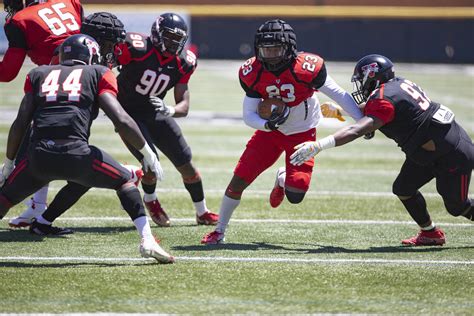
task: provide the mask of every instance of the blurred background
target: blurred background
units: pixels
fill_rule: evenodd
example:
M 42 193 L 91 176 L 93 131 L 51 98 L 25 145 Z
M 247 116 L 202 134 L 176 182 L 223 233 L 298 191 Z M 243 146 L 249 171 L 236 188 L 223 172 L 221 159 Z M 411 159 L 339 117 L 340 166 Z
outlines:
M 352 62 L 369 53 L 378 53 L 386 55 L 396 62 L 474 64 L 474 0 L 402 0 L 394 1 L 372 0 L 275 0 L 271 1 L 259 0 L 166 0 L 162 1 L 146 0 L 133 1 L 127 0 L 83 0 L 86 15 L 98 11 L 109 11 L 115 13 L 124 23 L 128 31 L 141 32 L 147 34 L 156 16 L 165 11 L 174 11 L 186 17 L 191 29 L 191 43 L 198 52 L 201 59 L 229 59 L 244 60 L 253 55 L 253 35 L 258 26 L 267 19 L 282 18 L 291 24 L 297 33 L 299 50 L 317 53 L 327 60 Z M 0 54 L 4 52 L 7 44 L 4 33 L 0 31 Z M 4 13 L 1 14 L 0 24 L 4 23 Z

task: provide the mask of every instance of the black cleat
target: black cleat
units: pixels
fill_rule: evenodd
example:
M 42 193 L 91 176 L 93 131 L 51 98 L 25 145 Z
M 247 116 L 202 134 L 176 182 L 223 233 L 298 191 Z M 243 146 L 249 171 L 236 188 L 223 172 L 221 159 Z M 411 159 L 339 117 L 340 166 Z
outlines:
M 32 234 L 43 236 L 50 235 L 60 236 L 63 235 L 72 234 L 73 232 L 71 229 L 52 226 L 52 225 L 43 224 L 39 223 L 34 219 L 30 226 L 29 231 Z

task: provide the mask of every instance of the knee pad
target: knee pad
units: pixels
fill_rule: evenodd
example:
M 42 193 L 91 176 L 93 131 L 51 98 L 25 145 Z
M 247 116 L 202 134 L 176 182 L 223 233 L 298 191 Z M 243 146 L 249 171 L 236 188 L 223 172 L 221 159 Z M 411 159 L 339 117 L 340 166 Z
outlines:
M 398 179 L 398 177 L 393 184 L 392 187 L 392 193 L 398 196 L 407 196 L 411 197 L 417 194 L 417 190 L 413 191 L 411 191 L 404 187 L 400 180 L 399 182 Z
M 473 210 L 472 209 L 472 205 L 471 200 L 468 199 L 467 201 L 463 202 L 457 202 L 449 201 L 445 200 L 444 202 L 446 209 L 452 216 L 457 216 L 455 217 L 462 215 L 467 212 L 469 212 L 469 209 Z
M 304 198 L 306 193 L 304 192 L 294 192 L 287 190 L 285 190 L 285 194 L 289 202 L 293 204 L 297 204 L 301 202 Z

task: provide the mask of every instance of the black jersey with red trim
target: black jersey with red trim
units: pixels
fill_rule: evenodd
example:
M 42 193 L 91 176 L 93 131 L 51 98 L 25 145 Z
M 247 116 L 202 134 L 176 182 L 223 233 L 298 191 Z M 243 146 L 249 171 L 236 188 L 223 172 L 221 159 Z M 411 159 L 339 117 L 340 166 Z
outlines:
M 125 42 L 119 45 L 116 51 L 120 52 L 117 58 L 118 62 L 121 66 L 120 74 L 117 79 L 119 87 L 119 100 L 129 114 L 136 115 L 143 115 L 147 116 L 153 113 L 153 109 L 150 105 L 149 100 L 149 96 L 156 96 L 163 99 L 168 91 L 173 88 L 176 84 L 180 83 L 187 84 L 197 65 L 196 56 L 191 51 L 187 50 L 183 51 L 179 56 L 174 56 L 165 57 L 154 47 L 149 37 L 138 33 L 127 33 Z
M 265 70 L 261 62 L 254 57 L 247 60 L 241 67 L 239 71 L 239 77 L 242 88 L 246 91 L 247 96 L 255 98 L 260 98 L 265 99 L 273 97 L 281 98 L 289 106 L 295 106 L 307 99 L 325 83 L 327 75 L 324 60 L 317 55 L 309 53 L 300 52 L 295 60 L 287 67 L 278 73 L 272 72 Z
M 115 76 L 110 69 L 100 65 L 75 65 L 71 66 L 61 65 L 35 67 L 27 76 L 24 87 L 25 93 L 32 93 L 36 108 L 33 118 L 32 141 L 38 141 L 42 139 L 55 140 L 67 140 L 88 142 L 92 121 L 97 117 L 99 108 L 97 102 L 99 95 L 106 93 L 117 94 L 117 84 Z
M 49 64 L 54 54 L 55 48 L 59 46 L 65 39 L 71 35 L 79 33 L 83 15 L 83 10 L 79 0 L 49 0 L 49 1 L 27 7 L 18 12 L 5 23 L 4 29 L 9 43 L 9 47 L 24 49 L 32 61 L 38 65 L 45 65 Z
M 450 125 L 443 126 L 433 121 L 433 115 L 441 107 L 438 103 L 431 101 L 422 89 L 414 83 L 406 79 L 400 77 L 396 77 L 373 91 L 368 100 L 364 109 L 364 115 L 376 117 L 383 121 L 384 125 L 379 129 L 383 134 L 392 139 L 398 144 L 407 155 L 411 155 L 422 145 L 432 139 L 437 145 L 438 154 L 451 150 L 456 146 L 458 139 L 455 135 L 455 133 L 450 131 Z

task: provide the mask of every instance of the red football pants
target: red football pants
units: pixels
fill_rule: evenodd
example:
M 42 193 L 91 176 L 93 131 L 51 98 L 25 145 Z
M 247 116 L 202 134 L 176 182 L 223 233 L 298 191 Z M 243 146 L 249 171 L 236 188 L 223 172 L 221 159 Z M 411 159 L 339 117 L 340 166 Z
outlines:
M 314 164 L 314 158 L 309 160 L 300 166 L 295 166 L 290 163 L 290 155 L 295 152 L 294 147 L 303 142 L 316 140 L 316 129 L 314 128 L 301 133 L 290 135 L 285 135 L 278 131 L 266 132 L 257 130 L 248 142 L 245 150 L 241 156 L 235 169 L 234 174 L 250 184 L 264 171 L 274 164 L 283 152 L 285 152 L 286 178 L 285 187 L 292 187 L 307 191 L 309 187 Z

